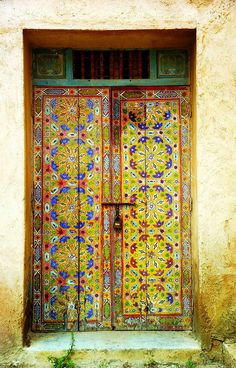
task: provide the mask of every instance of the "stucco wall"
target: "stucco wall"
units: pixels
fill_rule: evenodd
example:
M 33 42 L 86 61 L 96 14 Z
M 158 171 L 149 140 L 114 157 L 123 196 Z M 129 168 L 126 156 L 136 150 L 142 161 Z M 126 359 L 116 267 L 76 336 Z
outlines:
M 236 273 L 235 230 L 236 226 L 234 205 L 235 187 L 235 142 L 233 138 L 235 134 L 235 77 L 236 67 L 234 58 L 236 53 L 235 32 L 235 1 L 225 0 L 136 0 L 132 1 L 122 0 L 50 0 L 2 0 L 0 4 L 0 47 L 1 133 L 0 157 L 1 161 L 1 184 L 0 188 L 1 206 L 1 214 L 0 241 L 1 247 L 0 268 L 1 272 L 0 287 L 0 304 L 1 308 L 0 325 L 1 346 L 5 352 L 14 345 L 19 347 L 22 343 L 23 317 L 26 304 L 27 291 L 24 286 L 27 275 L 24 271 L 24 261 L 28 262 L 28 252 L 25 259 L 25 170 L 30 170 L 27 159 L 25 165 L 24 92 L 23 36 L 23 29 L 85 29 L 104 30 L 133 29 L 165 29 L 186 28 L 197 29 L 196 56 L 196 87 L 194 112 L 193 185 L 195 198 L 193 215 L 194 273 L 196 302 L 195 307 L 195 327 L 201 337 L 205 347 L 210 348 L 213 338 L 217 341 L 232 338 L 236 328 L 236 295 L 235 291 Z

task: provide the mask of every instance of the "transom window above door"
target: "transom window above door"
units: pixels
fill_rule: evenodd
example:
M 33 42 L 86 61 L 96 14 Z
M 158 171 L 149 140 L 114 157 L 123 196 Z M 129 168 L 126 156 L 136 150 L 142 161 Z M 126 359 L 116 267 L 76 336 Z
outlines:
M 144 85 L 148 86 L 167 85 L 189 85 L 189 54 L 187 50 L 128 49 L 108 50 L 99 50 L 45 49 L 35 49 L 33 52 L 33 85 L 59 85 L 104 86 L 131 86 Z

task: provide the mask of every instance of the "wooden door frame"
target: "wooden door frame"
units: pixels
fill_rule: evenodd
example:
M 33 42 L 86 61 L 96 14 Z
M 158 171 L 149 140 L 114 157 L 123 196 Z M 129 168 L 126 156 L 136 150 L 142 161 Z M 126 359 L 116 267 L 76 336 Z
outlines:
M 48 47 L 52 48 L 63 47 L 82 48 L 86 49 L 91 48 L 104 49 L 108 45 L 114 48 L 124 47 L 129 48 L 136 46 L 146 48 L 181 48 L 188 49 L 190 53 L 190 75 L 192 94 L 193 118 L 193 142 L 192 146 L 193 170 L 193 177 L 195 177 L 196 144 L 196 126 L 195 117 L 196 105 L 195 101 L 196 97 L 195 86 L 195 51 L 196 29 L 160 30 L 153 29 L 149 30 L 90 31 L 80 30 L 50 30 L 26 29 L 23 31 L 24 47 L 24 91 L 25 119 L 25 213 L 26 222 L 25 225 L 26 230 L 25 235 L 25 252 L 24 283 L 25 287 L 24 292 L 24 337 L 30 328 L 31 302 L 31 269 L 30 265 L 32 236 L 32 217 L 31 213 L 32 193 L 32 177 L 30 168 L 32 167 L 31 156 L 32 128 L 32 104 L 31 49 L 37 47 Z M 193 219 L 192 231 L 193 261 L 193 299 L 196 306 L 198 305 L 198 261 L 196 213 L 194 209 L 192 217 Z M 194 316 L 193 329 L 197 331 L 199 315 L 198 308 L 194 308 Z M 194 202 L 196 197 L 196 185 L 194 180 L 192 186 L 193 190 L 192 195 Z

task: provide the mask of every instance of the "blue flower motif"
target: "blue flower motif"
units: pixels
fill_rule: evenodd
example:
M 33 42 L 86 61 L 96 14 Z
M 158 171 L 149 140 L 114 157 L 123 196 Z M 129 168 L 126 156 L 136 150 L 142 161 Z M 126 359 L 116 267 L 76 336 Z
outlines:
M 57 316 L 57 313 L 53 310 L 51 310 L 49 314 L 52 319 L 55 320 L 56 320 Z
M 147 185 L 143 185 L 139 188 L 139 192 L 140 191 L 144 192 L 147 191 L 148 187 L 149 188 L 151 187 Z
M 59 273 L 61 277 L 65 279 L 69 277 L 69 275 L 67 271 L 62 271 Z
M 61 227 L 66 229 L 70 227 L 68 223 L 69 222 L 63 221 L 61 221 L 60 224 Z
M 154 178 L 158 178 L 162 177 L 164 172 L 162 171 L 163 172 L 157 171 L 155 175 L 153 175 Z
M 51 165 L 52 169 L 56 172 L 58 171 L 58 165 L 53 161 L 52 160 Z
M 93 121 L 94 117 L 94 115 L 91 111 L 91 113 L 89 113 L 88 117 L 88 121 L 89 123 Z
M 64 187 L 60 189 L 60 193 L 67 193 L 70 189 L 70 187 Z
M 87 167 L 88 171 L 91 171 L 94 167 L 94 161 L 90 161 L 92 162 L 88 163 Z
M 170 243 L 166 243 L 166 248 L 169 252 L 170 250 L 170 253 L 173 253 L 173 247 Z
M 57 250 L 57 244 L 55 244 L 51 247 L 50 252 L 52 256 Z
M 172 166 L 172 160 L 171 159 L 167 162 L 166 163 L 166 169 L 170 169 Z
M 142 178 L 146 178 L 147 177 L 147 173 L 144 171 L 140 172 L 139 173 Z
M 80 243 L 84 243 L 85 241 L 83 237 L 81 236 L 77 236 L 73 238 Z
M 64 236 L 60 238 L 60 243 L 64 243 L 67 242 L 70 237 L 68 236 Z
M 169 209 L 169 210 L 166 214 L 167 219 L 171 218 L 173 216 L 173 212 L 172 209 Z
M 153 127 L 153 129 L 160 129 L 162 127 L 162 123 L 156 123 Z
M 50 305 L 52 306 L 56 303 L 57 299 L 57 297 L 58 296 L 54 295 L 50 298 Z
M 51 212 L 51 216 L 53 220 L 57 221 L 57 216 L 58 216 L 56 212 L 53 210 Z
M 91 318 L 93 315 L 93 309 L 92 308 L 88 310 L 90 311 L 87 312 L 87 318 Z
M 58 121 L 58 116 L 55 114 L 53 112 L 51 116 L 53 121 L 56 122 Z
M 94 215 L 94 211 L 90 210 L 92 211 L 90 211 L 86 214 L 87 218 L 87 220 L 91 220 L 92 219 Z
M 167 294 L 167 302 L 168 300 L 170 304 L 173 304 L 173 299 L 174 301 L 172 294 L 168 293 Z
M 93 259 L 89 259 L 91 260 L 88 260 L 87 265 L 87 269 L 91 269 L 89 268 L 93 267 L 94 263 Z
M 80 180 L 84 179 L 85 177 L 85 173 L 79 173 L 78 178 Z
M 154 188 L 159 192 L 164 192 L 164 190 L 162 186 L 158 185 L 154 186 Z
M 146 125 L 146 123 L 139 123 L 138 126 L 141 130 L 147 130 L 148 128 Z
M 168 120 L 170 118 L 171 114 L 170 110 L 169 109 L 167 113 L 164 113 L 165 120 Z
M 166 144 L 165 147 L 166 145 L 166 151 L 168 154 L 172 154 L 172 149 L 170 145 Z
M 77 223 L 74 227 L 78 229 L 84 228 L 83 227 L 85 224 L 85 222 L 82 222 L 81 221 L 77 222 Z
M 94 201 L 93 203 L 93 197 L 89 195 L 88 194 L 87 201 L 90 206 L 93 206 Z
M 133 155 L 136 151 L 137 149 L 135 145 L 134 145 L 130 147 L 130 154 Z
M 60 174 L 60 177 L 65 180 L 69 180 L 70 178 L 68 174 L 66 173 L 62 173 L 64 174 Z
M 81 284 L 79 287 L 80 292 L 83 292 L 84 290 L 84 289 Z
M 85 143 L 80 137 L 79 139 L 75 138 L 74 141 L 78 143 L 80 145 L 85 144 Z
M 52 157 L 54 157 L 58 151 L 58 147 L 54 147 L 51 151 L 51 153 Z
M 85 272 L 83 271 L 78 271 L 80 272 L 77 271 L 74 276 L 75 278 L 79 278 L 80 276 L 80 278 L 84 276 L 85 274 Z
M 66 145 L 69 141 L 69 138 L 63 138 L 60 140 L 60 144 Z
M 60 287 L 59 291 L 63 294 L 66 292 L 67 292 L 67 291 L 69 288 L 69 286 L 64 285 Z
M 77 193 L 85 193 L 85 189 L 81 187 L 78 187 L 74 188 Z
M 87 106 L 92 109 L 94 106 L 94 104 L 91 99 L 88 99 L 87 102 Z
M 157 136 L 156 136 L 152 138 L 154 139 L 152 140 L 156 140 L 154 141 L 159 144 L 159 143 L 163 143 L 163 139 L 161 137 Z
M 129 112 L 129 118 L 132 122 L 136 122 L 136 117 L 135 113 L 131 112 L 130 110 Z
M 164 222 L 165 221 L 161 221 L 159 219 L 155 226 L 159 228 L 159 227 L 163 226 Z
M 55 269 L 57 269 L 58 265 L 58 264 L 53 258 L 50 262 L 51 267 Z
M 51 102 L 51 107 L 54 108 L 55 108 L 55 107 L 57 104 L 57 100 L 55 97 Z
M 92 246 L 88 244 L 87 247 L 88 252 L 92 255 L 94 252 L 94 250 Z
M 69 131 L 70 129 L 66 124 L 62 124 L 61 126 L 60 124 L 61 129 L 65 131 Z
M 93 296 L 89 294 L 86 295 L 86 300 L 91 304 L 93 304 Z
M 138 141 L 138 142 L 145 143 L 149 138 L 145 136 L 142 136 Z
M 79 124 L 78 126 L 73 129 L 76 131 L 82 131 L 85 127 L 85 125 Z
M 51 205 L 54 206 L 58 201 L 58 197 L 56 194 L 55 196 L 51 198 Z
M 92 148 L 88 148 L 87 153 L 89 156 L 93 157 L 94 156 L 94 152 Z
M 170 205 L 172 202 L 172 196 L 171 195 L 167 193 L 166 196 L 169 203 Z

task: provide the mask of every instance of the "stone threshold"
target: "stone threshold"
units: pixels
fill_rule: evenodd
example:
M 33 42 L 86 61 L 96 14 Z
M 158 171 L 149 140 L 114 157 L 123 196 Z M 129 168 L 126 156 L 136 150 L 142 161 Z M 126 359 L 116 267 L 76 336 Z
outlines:
M 101 332 L 96 331 L 92 332 L 80 332 L 74 333 L 75 339 L 75 352 L 73 359 L 79 367 L 99 368 L 104 361 L 104 367 L 122 367 L 126 366 L 139 367 L 144 367 L 144 364 L 151 360 L 163 363 L 175 363 L 184 364 L 190 359 L 198 364 L 201 360 L 201 348 L 199 343 L 192 332 L 172 331 L 105 331 Z M 71 341 L 71 333 L 33 333 L 30 335 L 31 341 L 30 347 L 24 347 L 23 357 L 26 367 L 50 367 L 47 358 L 50 355 L 59 357 L 70 347 Z

